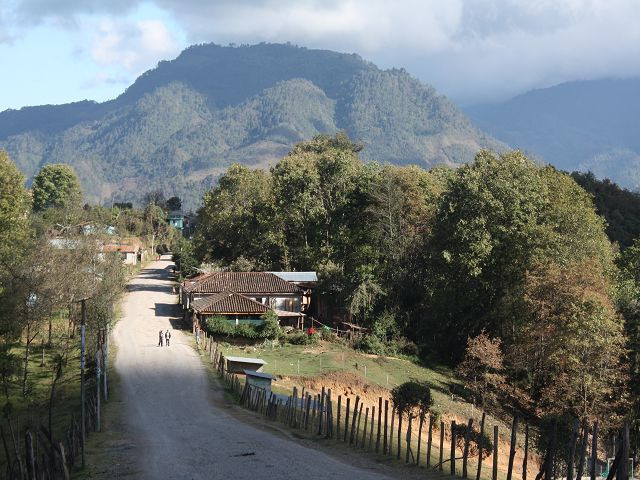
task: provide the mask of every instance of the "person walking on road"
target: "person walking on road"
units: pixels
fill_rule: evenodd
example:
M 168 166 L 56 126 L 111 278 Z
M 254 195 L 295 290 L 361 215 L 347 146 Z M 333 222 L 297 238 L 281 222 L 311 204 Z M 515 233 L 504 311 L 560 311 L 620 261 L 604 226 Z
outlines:
M 165 341 L 167 348 L 170 344 L 170 342 L 171 334 L 170 332 L 167 328 L 165 335 Z
M 163 332 L 161 329 L 159 332 L 159 341 L 158 346 L 162 347 L 163 345 L 163 336 L 164 338 Z

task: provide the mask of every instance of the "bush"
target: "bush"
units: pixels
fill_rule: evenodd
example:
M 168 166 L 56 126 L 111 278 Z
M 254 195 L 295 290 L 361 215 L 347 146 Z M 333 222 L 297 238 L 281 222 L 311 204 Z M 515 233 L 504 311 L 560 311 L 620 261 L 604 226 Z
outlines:
M 405 337 L 400 337 L 395 339 L 388 343 L 388 351 L 393 354 L 400 354 L 413 357 L 417 357 L 419 354 L 419 349 L 417 345 L 413 342 Z
M 376 355 L 387 355 L 387 348 L 386 344 L 377 337 L 373 335 L 365 335 L 358 340 L 354 346 L 355 348 L 364 352 Z
M 493 447 L 492 441 L 485 431 L 481 436 L 480 432 L 472 428 L 469 434 L 469 455 L 472 457 L 477 456 L 479 451 L 480 440 L 482 437 L 482 458 L 485 459 L 492 453 Z M 457 424 L 455 430 L 456 440 L 456 444 L 459 450 L 463 451 L 464 449 L 465 436 L 467 435 L 468 425 L 464 424 Z
M 280 328 L 277 321 L 265 314 L 264 324 L 260 325 L 254 325 L 247 323 L 241 323 L 237 325 L 231 323 L 223 317 L 219 316 L 208 318 L 205 323 L 205 327 L 208 333 L 228 337 L 239 337 L 252 340 L 265 339 L 274 339 L 278 338 L 280 332 Z
M 289 335 L 285 335 L 284 341 L 293 345 L 310 345 L 317 344 L 319 339 L 319 335 L 315 333 L 310 335 L 304 332 L 298 332 Z
M 330 342 L 332 343 L 336 343 L 340 342 L 340 337 L 334 332 L 330 329 L 326 328 L 323 328 L 320 332 L 320 338 L 324 341 Z

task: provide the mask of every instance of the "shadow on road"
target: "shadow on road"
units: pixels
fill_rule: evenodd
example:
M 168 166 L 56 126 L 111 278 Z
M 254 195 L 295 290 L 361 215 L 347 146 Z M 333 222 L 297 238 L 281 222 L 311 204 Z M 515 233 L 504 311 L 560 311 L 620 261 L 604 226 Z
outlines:
M 155 314 L 156 316 L 171 317 L 175 317 L 180 315 L 177 304 L 169 303 L 160 303 L 156 302 L 154 308 Z

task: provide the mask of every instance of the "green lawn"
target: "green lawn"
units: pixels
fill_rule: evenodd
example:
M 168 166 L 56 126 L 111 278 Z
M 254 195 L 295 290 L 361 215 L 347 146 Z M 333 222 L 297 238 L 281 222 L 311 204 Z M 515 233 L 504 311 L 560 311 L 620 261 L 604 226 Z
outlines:
M 277 376 L 272 390 L 290 395 L 294 386 L 315 390 L 326 382 L 334 388 L 333 394 L 334 403 L 338 394 L 350 393 L 352 405 L 356 394 L 364 396 L 364 407 L 377 406 L 377 398 L 388 394 L 387 389 L 409 380 L 423 381 L 431 385 L 434 407 L 448 426 L 454 417 L 458 422 L 473 418 L 475 425 L 479 425 L 482 412 L 460 397 L 450 395 L 450 385 L 461 385 L 451 368 L 439 365 L 420 365 L 405 359 L 370 355 L 356 351 L 341 343 L 322 342 L 317 345 L 285 345 L 262 348 L 233 346 L 222 342 L 221 347 L 225 355 L 262 358 L 267 363 L 263 371 Z M 506 422 L 488 414 L 485 429 L 491 436 L 494 425 L 498 425 L 500 433 L 499 479 L 504 477 L 510 430 L 509 418 L 505 415 Z M 438 463 L 439 445 L 435 441 L 432 450 L 432 464 Z M 491 478 L 491 462 L 489 458 L 483 469 L 483 478 Z M 514 478 L 521 478 L 520 465 L 514 468 Z M 535 476 L 535 462 L 530 461 L 530 475 Z M 469 467 L 475 469 L 476 459 L 470 459 Z M 449 447 L 447 439 L 444 455 L 448 459 Z M 522 431 L 518 440 L 519 445 L 523 442 Z M 426 428 L 422 440 L 426 443 Z M 414 425 L 414 434 L 417 434 L 417 425 Z M 445 472 L 450 467 L 445 463 Z
M 223 344 L 224 355 L 239 356 L 252 356 L 260 358 L 267 362 L 263 372 L 290 377 L 313 377 L 329 372 L 341 371 L 348 372 L 360 377 L 362 381 L 390 389 L 397 385 L 410 380 L 426 381 L 431 387 L 435 402 L 434 407 L 443 413 L 453 408 L 460 415 L 477 414 L 477 409 L 474 413 L 469 403 L 450 400 L 450 384 L 459 384 L 450 368 L 436 365 L 422 366 L 404 359 L 363 354 L 339 343 L 323 342 L 315 346 L 288 344 L 271 348 L 239 347 Z

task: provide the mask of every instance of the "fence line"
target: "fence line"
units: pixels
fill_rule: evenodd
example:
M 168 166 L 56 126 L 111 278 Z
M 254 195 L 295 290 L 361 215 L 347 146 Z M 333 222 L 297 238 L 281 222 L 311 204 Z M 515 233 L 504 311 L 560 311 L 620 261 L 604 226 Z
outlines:
M 448 433 L 442 420 L 438 429 L 437 419 L 431 415 L 427 418 L 419 419 L 417 453 L 415 457 L 412 445 L 416 440 L 411 430 L 415 416 L 406 416 L 407 426 L 404 438 L 402 427 L 403 416 L 398 414 L 385 398 L 383 415 L 383 398 L 379 396 L 377 404 L 377 424 L 375 420 L 376 405 L 365 405 L 365 400 L 356 395 L 353 404 L 352 397 L 339 395 L 335 398 L 330 390 L 323 387 L 320 393 L 313 395 L 304 389 L 300 395 L 297 387 L 293 387 L 291 395 L 279 395 L 257 386 L 241 382 L 239 375 L 226 371 L 224 357 L 218 344 L 204 333 L 196 336 L 200 348 L 206 353 L 226 386 L 244 407 L 263 415 L 269 420 L 279 422 L 290 428 L 307 432 L 314 436 L 338 441 L 352 448 L 385 455 L 393 455 L 399 460 L 404 448 L 405 462 L 440 470 L 447 464 L 451 474 L 469 477 L 469 464 L 472 441 L 476 444 L 473 455 L 477 465 L 476 480 L 481 480 L 482 459 L 491 456 L 493 461 L 489 466 L 492 480 L 498 479 L 498 453 L 499 431 L 497 424 L 493 429 L 492 446 L 485 444 L 485 414 L 480 424 L 480 436 L 473 428 L 473 421 L 457 424 L 453 420 Z M 629 427 L 627 421 L 619 437 L 616 459 L 608 472 L 607 480 L 629 480 L 628 464 L 620 459 L 629 452 Z M 597 422 L 591 427 L 583 425 L 582 438 L 575 437 L 580 456 L 578 473 L 582 475 L 589 435 L 592 436 L 592 454 L 589 460 L 590 480 L 595 480 L 597 459 L 593 452 L 597 452 Z M 556 454 L 556 439 L 553 435 L 546 448 L 544 459 L 535 480 L 553 480 L 554 475 L 563 476 L 557 469 L 561 460 Z M 508 464 L 506 478 L 511 480 L 520 468 L 515 465 L 518 418 L 514 417 L 510 432 Z M 526 480 L 529 446 L 529 426 L 525 425 L 525 454 L 522 460 L 522 479 Z M 428 427 L 426 462 L 420 457 L 422 432 L 425 422 Z M 439 462 L 434 465 L 431 457 L 437 446 L 432 443 L 435 430 L 440 436 L 440 447 L 437 454 Z M 444 440 L 448 438 L 450 445 L 449 452 L 445 452 Z M 456 469 L 456 460 L 462 460 L 462 472 Z M 337 414 L 334 418 L 334 401 L 337 407 Z M 397 415 L 398 419 L 397 433 L 394 420 Z M 456 457 L 456 450 L 461 450 L 461 457 Z M 398 436 L 394 445 L 394 432 Z M 565 473 L 573 474 L 572 468 Z

